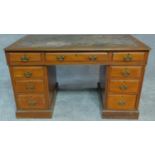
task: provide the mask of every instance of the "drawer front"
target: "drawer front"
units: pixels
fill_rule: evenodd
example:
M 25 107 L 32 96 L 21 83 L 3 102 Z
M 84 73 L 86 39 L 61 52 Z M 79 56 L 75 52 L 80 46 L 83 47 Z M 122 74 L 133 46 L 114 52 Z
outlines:
M 13 77 L 16 79 L 33 79 L 40 78 L 44 78 L 44 71 L 43 67 L 13 67 L 12 69 Z
M 134 62 L 141 61 L 139 62 L 145 61 L 145 53 L 143 52 L 140 53 L 136 52 L 126 53 L 128 52 L 121 52 L 117 53 L 113 53 L 113 61 L 124 62 Z
M 41 109 L 39 110 L 43 109 L 47 109 L 48 107 L 48 106 L 45 100 L 45 96 L 43 95 L 17 95 L 17 103 L 18 109 L 25 110 L 34 110 Z
M 15 89 L 16 93 L 43 93 L 45 89 L 44 90 L 45 85 L 44 87 L 44 81 L 40 80 L 36 80 L 32 81 L 34 80 L 30 80 L 26 81 L 28 80 L 23 81 L 23 80 L 21 81 L 17 80 L 19 81 L 15 81 Z
M 24 64 L 33 63 L 42 62 L 43 61 L 42 57 L 43 58 L 41 53 L 9 53 L 8 56 L 9 56 L 9 60 L 10 64 L 15 64 L 13 63 L 17 64 L 16 63 L 20 64 Z
M 47 63 L 48 62 L 55 62 L 59 63 L 68 62 L 81 62 L 92 63 L 96 63 L 100 62 L 100 63 L 108 61 L 108 54 L 106 53 L 98 53 L 94 54 L 92 53 L 85 54 L 73 53 L 68 54 L 60 53 L 56 54 L 58 53 L 47 53 L 45 57 Z
M 142 67 L 140 66 L 122 66 L 124 67 L 118 66 L 114 66 L 110 67 L 110 76 L 113 78 L 137 78 L 141 77 L 142 73 Z
M 109 85 L 109 91 L 115 93 L 137 93 L 139 88 L 139 81 L 137 80 L 110 80 Z
M 136 95 L 108 95 L 107 104 L 107 108 L 110 110 L 134 110 L 136 106 Z

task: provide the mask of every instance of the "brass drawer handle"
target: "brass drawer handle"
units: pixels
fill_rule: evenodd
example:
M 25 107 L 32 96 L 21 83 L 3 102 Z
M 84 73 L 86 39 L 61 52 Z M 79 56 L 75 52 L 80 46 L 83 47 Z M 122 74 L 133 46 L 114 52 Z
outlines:
M 38 103 L 34 100 L 29 100 L 28 103 L 29 106 L 34 106 Z
M 29 57 L 28 57 L 25 55 L 21 57 L 21 62 L 29 62 Z
M 123 106 L 127 103 L 125 101 L 121 100 L 117 103 L 119 106 Z
M 92 61 L 96 61 L 97 60 L 97 56 L 91 55 L 93 56 L 89 56 L 89 60 Z
M 32 77 L 32 73 L 30 72 L 25 72 L 24 75 L 25 78 L 29 78 Z
M 120 90 L 127 90 L 128 88 L 128 86 L 124 84 L 119 86 Z
M 55 58 L 59 61 L 64 61 L 65 57 L 66 56 L 61 55 L 63 56 L 58 56 Z
M 128 62 L 132 61 L 133 58 L 131 54 L 128 54 L 124 56 L 124 61 Z
M 122 71 L 122 75 L 125 77 L 128 77 L 130 74 L 129 70 L 126 68 Z
M 28 84 L 26 87 L 27 90 L 34 90 L 35 89 L 35 85 L 33 84 Z

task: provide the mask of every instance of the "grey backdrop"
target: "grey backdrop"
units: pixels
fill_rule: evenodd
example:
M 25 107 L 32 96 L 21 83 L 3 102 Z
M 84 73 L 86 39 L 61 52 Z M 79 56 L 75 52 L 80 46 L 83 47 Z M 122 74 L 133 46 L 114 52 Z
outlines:
M 87 65 L 83 66 L 79 65 L 65 66 L 57 66 L 57 78 L 61 88 L 57 96 L 56 103 L 54 111 L 53 119 L 44 119 L 47 120 L 101 120 L 100 109 L 100 104 L 99 99 L 97 93 L 94 89 L 87 89 L 90 88 L 95 88 L 98 81 L 99 66 L 95 65 L 96 66 Z M 24 36 L 24 35 L 15 34 L 13 35 L 0 34 L 0 120 L 22 120 L 15 118 L 15 104 L 12 89 L 10 77 L 6 63 L 5 56 L 3 50 L 4 48 L 15 41 Z M 133 36 L 135 36 L 149 45 L 152 49 L 150 53 L 148 64 L 146 71 L 142 92 L 140 104 L 140 115 L 139 120 L 155 120 L 155 35 L 137 35 L 139 34 Z M 34 120 L 34 119 L 21 119 L 24 120 Z M 36 121 L 40 119 L 35 119 Z

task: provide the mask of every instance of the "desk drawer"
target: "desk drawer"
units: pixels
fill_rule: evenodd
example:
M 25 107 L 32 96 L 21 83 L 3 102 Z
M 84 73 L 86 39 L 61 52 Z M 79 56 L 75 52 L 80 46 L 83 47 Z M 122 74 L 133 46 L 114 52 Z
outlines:
M 119 53 L 115 52 L 117 53 L 113 53 L 113 61 L 124 62 L 138 62 L 141 61 L 139 62 L 145 61 L 145 52 L 128 52 L 130 53 L 126 52 L 117 52 Z
M 47 53 L 45 57 L 47 63 L 48 62 L 54 62 L 58 63 L 69 62 L 80 62 L 93 63 L 104 62 L 108 61 L 108 54 L 106 53 L 87 53 L 89 54 L 85 53 L 87 54 L 82 53 L 84 54 L 80 53 L 72 53 L 68 54 L 62 53 Z
M 8 53 L 8 55 L 9 59 L 8 59 L 10 64 L 25 64 L 34 63 L 38 63 L 43 61 L 43 57 L 41 53 Z
M 113 93 L 138 93 L 139 85 L 139 80 L 110 80 L 109 85 L 109 91 Z
M 115 78 L 137 78 L 141 77 L 142 73 L 142 67 L 140 66 L 113 66 L 111 67 L 110 68 L 110 77 Z
M 42 67 L 13 67 L 12 69 L 13 77 L 16 79 L 31 79 L 42 78 L 40 79 L 44 78 L 45 74 L 44 72 L 44 68 Z
M 34 110 L 41 109 L 39 110 L 46 109 L 48 108 L 48 106 L 45 100 L 45 96 L 43 95 L 38 95 L 34 94 L 36 95 L 17 95 L 17 103 L 18 109 L 25 110 Z
M 19 81 L 15 81 L 15 89 L 16 93 L 43 93 L 45 89 L 44 90 L 45 85 L 44 87 L 44 81 L 42 80 L 27 80 L 29 81 L 25 80 L 19 80 L 21 81 L 17 80 Z
M 108 95 L 107 104 L 107 109 L 112 110 L 134 110 L 136 106 L 136 95 Z

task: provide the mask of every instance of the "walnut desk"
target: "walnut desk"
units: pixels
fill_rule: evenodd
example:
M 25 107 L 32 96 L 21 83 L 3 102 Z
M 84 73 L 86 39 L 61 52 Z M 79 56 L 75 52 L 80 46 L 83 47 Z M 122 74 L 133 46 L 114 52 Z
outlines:
M 56 65 L 62 64 L 67 66 L 74 64 L 100 64 L 100 71 L 99 75 L 100 79 L 99 83 L 102 105 L 102 118 L 115 118 L 138 119 L 139 113 L 138 109 L 144 74 L 150 48 L 139 40 L 130 35 L 28 35 L 6 48 L 5 47 L 5 52 L 10 71 L 17 109 L 16 114 L 17 118 L 48 118 L 52 117 L 57 85 L 56 76 Z

